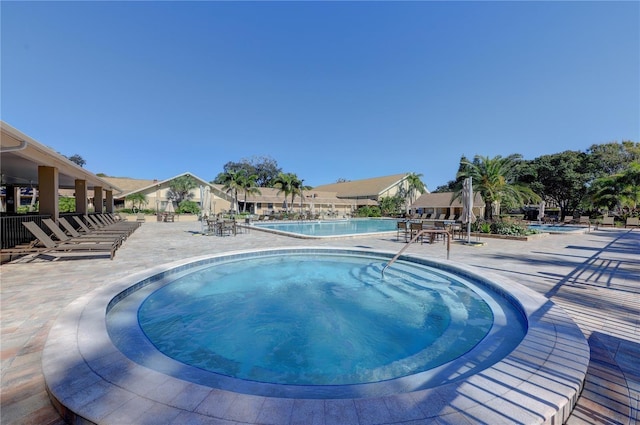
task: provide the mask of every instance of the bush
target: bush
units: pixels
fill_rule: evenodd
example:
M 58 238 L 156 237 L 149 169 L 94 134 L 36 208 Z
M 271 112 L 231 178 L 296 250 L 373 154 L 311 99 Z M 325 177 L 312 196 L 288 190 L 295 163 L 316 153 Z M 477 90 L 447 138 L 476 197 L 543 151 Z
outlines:
M 361 217 L 381 217 L 381 211 L 379 207 L 375 206 L 363 206 L 357 209 L 356 216 Z
M 175 212 L 182 214 L 186 213 L 197 214 L 200 212 L 200 208 L 198 204 L 196 202 L 188 200 L 183 200 L 179 205 L 177 211 Z
M 491 233 L 500 235 L 521 236 L 538 233 L 536 230 L 530 230 L 528 226 L 517 223 L 502 221 L 497 221 L 491 224 Z

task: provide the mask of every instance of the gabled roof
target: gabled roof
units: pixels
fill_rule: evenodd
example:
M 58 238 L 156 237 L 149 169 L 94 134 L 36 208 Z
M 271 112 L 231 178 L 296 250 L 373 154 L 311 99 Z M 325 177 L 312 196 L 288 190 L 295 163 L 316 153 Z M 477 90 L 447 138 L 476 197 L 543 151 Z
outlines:
M 411 206 L 411 208 L 447 208 L 451 207 L 456 208 L 462 208 L 461 200 L 459 198 L 452 201 L 453 192 L 441 192 L 439 193 L 426 193 L 421 195 Z M 484 207 L 485 205 L 479 193 L 476 193 L 474 199 L 474 206 L 479 207 Z
M 164 180 L 145 180 L 125 179 L 129 181 L 125 182 L 132 189 L 128 190 L 124 190 L 120 197 L 125 197 L 133 193 L 142 192 L 146 191 L 153 188 L 154 189 L 157 187 L 164 187 L 168 186 L 171 181 L 179 177 L 188 176 L 193 178 L 201 185 L 211 185 L 205 180 L 189 172 L 185 172 L 180 174 Z M 111 179 L 119 179 L 117 178 L 108 178 Z
M 349 197 L 376 197 L 380 194 L 391 188 L 407 177 L 408 173 L 399 174 L 374 178 L 317 186 L 314 190 L 329 192 L 336 192 L 337 196 L 342 198 Z
M 102 179 L 111 183 L 117 186 L 122 190 L 123 194 L 128 194 L 135 191 L 153 184 L 156 180 L 141 179 L 137 179 L 122 177 L 102 177 Z

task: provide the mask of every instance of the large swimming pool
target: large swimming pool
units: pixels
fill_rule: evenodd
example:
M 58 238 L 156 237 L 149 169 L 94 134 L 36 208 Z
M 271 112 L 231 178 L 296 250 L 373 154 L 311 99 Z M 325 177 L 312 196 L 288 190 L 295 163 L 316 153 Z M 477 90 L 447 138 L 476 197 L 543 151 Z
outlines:
M 286 234 L 291 236 L 316 238 L 341 236 L 360 235 L 396 231 L 397 225 L 397 221 L 393 219 L 387 219 L 363 218 L 361 219 L 331 220 L 323 221 L 296 221 L 272 223 L 255 223 L 254 227 L 264 230 L 279 233 Z

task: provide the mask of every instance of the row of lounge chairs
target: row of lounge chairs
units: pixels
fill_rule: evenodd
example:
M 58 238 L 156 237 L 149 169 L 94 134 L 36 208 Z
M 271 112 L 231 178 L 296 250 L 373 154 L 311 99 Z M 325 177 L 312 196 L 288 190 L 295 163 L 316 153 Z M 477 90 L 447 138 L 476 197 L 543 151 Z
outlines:
M 42 221 L 44 225 L 51 233 L 49 234 L 34 221 L 25 221 L 21 224 L 36 238 L 28 244 L 0 250 L 2 255 L 7 255 L 11 257 L 32 254 L 72 254 L 76 255 L 81 254 L 93 256 L 101 253 L 109 254 L 110 260 L 114 258 L 116 251 L 128 237 L 141 225 L 137 222 L 118 221 L 114 216 L 106 214 L 91 216 L 85 215 L 83 220 L 76 216 L 72 216 L 77 226 L 72 225 L 65 217 L 59 217 L 59 224 L 48 218 Z

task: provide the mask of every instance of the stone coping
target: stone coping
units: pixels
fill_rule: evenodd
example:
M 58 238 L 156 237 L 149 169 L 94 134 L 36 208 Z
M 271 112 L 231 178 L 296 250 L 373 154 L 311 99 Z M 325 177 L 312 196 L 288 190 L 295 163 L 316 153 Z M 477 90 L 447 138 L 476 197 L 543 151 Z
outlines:
M 61 415 L 70 423 L 98 423 L 103 424 L 146 423 L 297 424 L 391 424 L 440 418 L 450 423 L 564 423 L 572 410 L 583 386 L 589 360 L 589 347 L 581 332 L 563 310 L 542 296 L 517 283 L 490 273 L 444 260 L 432 261 L 447 269 L 490 285 L 497 291 L 516 301 L 528 320 L 528 331 L 521 343 L 502 360 L 479 372 L 461 380 L 432 388 L 376 397 L 337 399 L 301 399 L 258 396 L 208 387 L 179 379 L 137 364 L 122 354 L 112 343 L 107 333 L 105 314 L 110 302 L 126 289 L 141 281 L 188 268 L 190 264 L 211 258 L 260 251 L 253 250 L 190 258 L 160 266 L 135 274 L 76 299 L 60 315 L 51 329 L 43 354 L 43 372 L 50 397 Z M 405 259 L 425 261 L 408 254 Z M 455 373 L 464 373 L 466 367 L 462 365 Z M 341 248 L 326 248 L 334 252 Z

